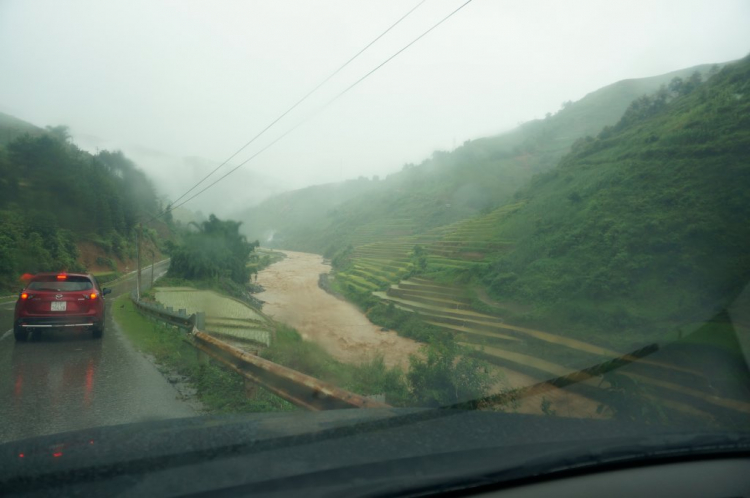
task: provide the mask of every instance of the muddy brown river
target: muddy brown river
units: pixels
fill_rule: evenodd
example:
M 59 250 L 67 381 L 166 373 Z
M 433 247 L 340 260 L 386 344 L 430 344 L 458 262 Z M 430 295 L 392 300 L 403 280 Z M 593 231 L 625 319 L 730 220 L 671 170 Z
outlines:
M 352 304 L 330 295 L 318 286 L 319 274 L 330 272 L 331 266 L 324 263 L 321 255 L 288 251 L 283 251 L 288 257 L 259 272 L 257 282 L 266 290 L 257 296 L 264 301 L 263 311 L 274 319 L 298 330 L 304 339 L 318 343 L 336 358 L 343 362 L 358 363 L 374 358 L 378 354 L 383 356 L 386 365 L 408 368 L 409 355 L 417 353 L 420 347 L 419 343 L 399 336 L 393 331 L 385 332 L 370 322 L 362 312 Z

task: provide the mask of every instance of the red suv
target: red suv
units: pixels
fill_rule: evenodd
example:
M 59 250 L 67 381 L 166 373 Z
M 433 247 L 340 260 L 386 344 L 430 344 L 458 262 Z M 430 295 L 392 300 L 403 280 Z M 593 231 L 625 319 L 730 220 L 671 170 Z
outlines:
M 105 321 L 105 311 L 103 296 L 110 293 L 111 289 L 100 289 L 94 277 L 88 274 L 68 273 L 41 273 L 34 276 L 22 291 L 16 304 L 14 318 L 14 333 L 16 341 L 26 341 L 30 330 L 38 332 L 43 329 L 60 328 L 87 328 L 91 330 L 94 338 L 102 337 Z

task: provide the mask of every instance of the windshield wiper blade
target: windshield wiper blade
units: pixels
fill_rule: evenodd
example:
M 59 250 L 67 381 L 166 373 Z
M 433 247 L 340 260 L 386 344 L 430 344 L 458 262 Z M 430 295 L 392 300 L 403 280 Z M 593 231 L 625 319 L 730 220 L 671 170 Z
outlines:
M 750 435 L 732 434 L 695 434 L 646 438 L 635 443 L 630 440 L 591 442 L 587 444 L 575 443 L 538 444 L 487 448 L 391 459 L 384 461 L 345 466 L 300 474 L 244 483 L 197 492 L 188 496 L 194 497 L 253 495 L 296 496 L 303 493 L 310 498 L 319 496 L 432 496 L 436 494 L 489 491 L 495 488 L 517 484 L 531 478 L 535 480 L 561 478 L 576 472 L 595 472 L 631 465 L 646 465 L 690 458 L 706 458 L 750 453 Z
M 613 470 L 636 466 L 653 465 L 684 461 L 726 457 L 750 456 L 750 433 L 703 433 L 699 434 L 674 434 L 662 436 L 647 437 L 637 441 L 626 441 L 591 443 L 569 447 L 555 446 L 555 450 L 513 466 L 454 478 L 411 487 L 401 494 L 410 496 L 431 495 L 436 493 L 465 492 L 470 490 L 474 493 L 493 490 L 501 487 L 516 486 L 532 478 L 536 483 L 540 479 L 557 479 L 578 474 Z M 379 496 L 379 492 L 367 496 Z

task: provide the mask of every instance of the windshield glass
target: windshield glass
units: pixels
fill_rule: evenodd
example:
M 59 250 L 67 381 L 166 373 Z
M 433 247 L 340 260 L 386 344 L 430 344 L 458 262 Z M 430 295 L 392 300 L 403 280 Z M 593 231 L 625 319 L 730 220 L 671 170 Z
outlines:
M 487 425 L 484 438 L 462 438 L 467 448 L 419 446 L 380 457 L 385 460 L 478 447 L 577 441 L 586 433 L 591 446 L 617 435 L 747 434 L 750 424 L 750 5 L 744 0 L 631 2 L 442 0 L 221 2 L 9 1 L 0 2 L 0 386 L 0 444 L 141 422 L 145 438 L 153 421 L 190 419 L 273 420 L 356 420 L 385 409 L 389 415 L 441 408 L 469 412 Z M 27 299 L 31 292 L 93 290 L 93 279 L 108 293 L 95 299 Z M 527 428 L 512 436 L 497 427 L 522 419 Z M 446 418 L 440 429 L 458 438 L 463 426 Z M 86 274 L 59 279 L 53 272 Z
M 87 277 L 67 276 L 63 279 L 54 276 L 37 277 L 29 283 L 27 289 L 32 290 L 45 290 L 68 291 L 78 291 L 92 289 L 94 285 Z

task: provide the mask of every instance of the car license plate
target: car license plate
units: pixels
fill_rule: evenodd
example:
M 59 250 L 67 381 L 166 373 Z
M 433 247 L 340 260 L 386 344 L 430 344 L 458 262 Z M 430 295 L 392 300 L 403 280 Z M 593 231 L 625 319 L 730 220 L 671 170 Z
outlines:
M 54 301 L 52 302 L 51 303 L 51 311 L 66 311 L 66 308 L 67 302 L 63 301 Z

